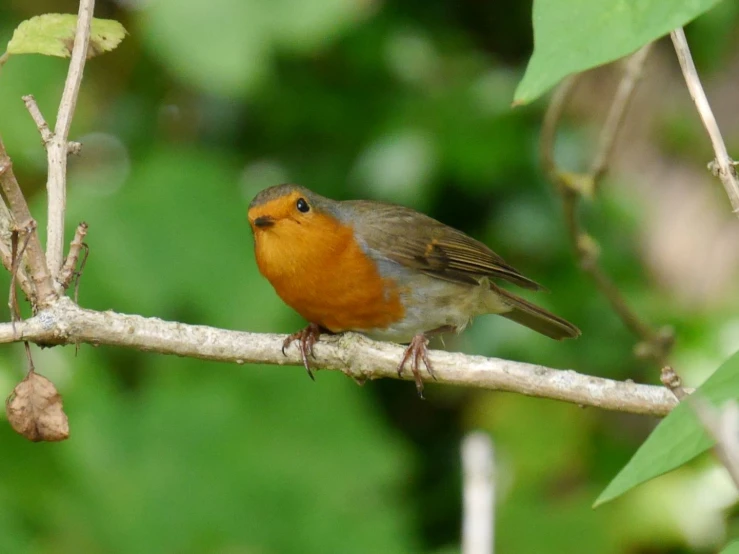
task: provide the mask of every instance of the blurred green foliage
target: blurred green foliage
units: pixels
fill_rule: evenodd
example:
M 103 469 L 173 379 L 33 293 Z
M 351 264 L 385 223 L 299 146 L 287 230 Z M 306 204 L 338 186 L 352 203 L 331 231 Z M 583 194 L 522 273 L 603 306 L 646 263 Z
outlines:
M 84 143 L 83 155 L 70 161 L 68 217 L 70 235 L 78 220 L 89 222 L 91 253 L 79 295 L 82 306 L 251 331 L 292 332 L 304 323 L 279 300 L 255 267 L 245 209 L 258 189 L 283 181 L 299 182 L 333 198 L 371 197 L 412 205 L 487 242 L 510 262 L 554 292 L 536 300 L 581 326 L 583 338 L 559 344 L 494 316 L 479 318 L 463 335 L 446 339 L 447 348 L 520 360 L 620 379 L 656 382 L 657 370 L 631 356 L 634 340 L 573 262 L 556 196 L 538 169 L 537 144 L 543 104 L 510 110 L 513 92 L 532 50 L 531 7 L 527 2 L 322 0 L 100 1 L 95 16 L 120 20 L 130 33 L 117 50 L 89 62 L 71 135 Z M 393 553 L 458 551 L 461 501 L 458 453 L 461 436 L 475 427 L 491 432 L 499 458 L 498 552 L 543 553 L 679 553 L 691 542 L 710 552 L 723 541 L 722 514 L 674 499 L 711 465 L 704 459 L 594 512 L 589 506 L 652 429 L 654 421 L 514 395 L 428 385 L 428 401 L 419 401 L 411 384 L 390 380 L 358 386 L 338 373 L 319 373 L 314 384 L 300 368 L 228 366 L 116 349 L 84 347 L 34 351 L 38 370 L 54 381 L 63 394 L 73 436 L 61 444 L 31 444 L 0 424 L 0 553 Z M 678 328 L 678 357 L 713 371 L 727 354 L 720 340 L 739 298 L 728 298 L 723 309 L 695 310 L 679 304 L 644 271 L 636 242 L 643 223 L 639 201 L 617 187 L 605 187 L 603 196 L 584 213 L 589 228 L 603 245 L 604 264 L 646 319 Z M 0 131 L 39 221 L 44 219 L 45 155 L 20 97 L 32 92 L 51 121 L 64 83 L 66 61 L 35 56 L 12 57 L 0 74 Z M 44 12 L 75 12 L 72 0 L 13 0 L 0 4 L 0 41 L 7 42 L 19 21 Z M 0 351 L 0 393 L 7 396 L 24 369 L 23 352 L 16 345 Z M 701 21 L 698 39 L 711 52 L 729 47 L 710 34 L 714 24 L 725 38 L 737 30 L 737 10 L 729 19 Z M 562 158 L 574 166 L 588 159 L 588 136 L 564 128 Z M 688 536 L 679 518 L 698 509 L 714 518 Z

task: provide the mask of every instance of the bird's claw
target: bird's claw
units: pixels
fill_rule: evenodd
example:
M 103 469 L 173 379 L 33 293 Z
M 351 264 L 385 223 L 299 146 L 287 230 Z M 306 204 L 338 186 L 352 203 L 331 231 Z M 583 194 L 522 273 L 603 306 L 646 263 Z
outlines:
M 286 350 L 293 342 L 297 342 L 297 344 L 303 364 L 310 378 L 315 381 L 314 375 L 309 363 L 308 356 L 315 357 L 313 353 L 313 347 L 320 337 L 321 331 L 320 327 L 315 324 L 309 324 L 307 327 L 288 336 L 284 341 L 282 347 L 282 353 L 286 356 Z
M 404 353 L 397 370 L 400 377 L 406 364 L 410 361 L 410 368 L 415 379 L 417 391 L 420 398 L 424 399 L 423 393 L 424 387 L 420 371 L 420 362 L 423 362 L 430 376 L 435 380 L 437 379 L 431 363 L 428 357 L 428 340 L 424 334 L 417 334 L 411 341 Z

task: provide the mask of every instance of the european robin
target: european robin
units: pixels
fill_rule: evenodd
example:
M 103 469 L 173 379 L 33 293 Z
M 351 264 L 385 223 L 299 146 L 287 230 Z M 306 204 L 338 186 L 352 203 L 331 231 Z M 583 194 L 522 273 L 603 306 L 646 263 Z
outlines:
M 421 359 L 432 377 L 434 373 L 427 354 L 428 337 L 438 333 L 463 330 L 473 317 L 484 314 L 498 314 L 554 339 L 577 337 L 581 332 L 576 326 L 498 286 L 493 280 L 503 280 L 527 289 L 540 290 L 541 286 L 523 275 L 485 245 L 460 231 L 407 207 L 367 200 L 333 201 L 298 185 L 281 184 L 259 192 L 249 205 L 248 218 L 254 235 L 256 260 L 260 271 L 272 285 L 281 299 L 310 323 L 306 328 L 289 336 L 283 344 L 283 350 L 297 340 L 304 367 L 313 379 L 309 361 L 313 346 L 322 332 L 356 331 L 376 339 L 409 344 L 398 366 L 399 376 L 409 361 L 420 397 L 424 389 L 419 368 Z

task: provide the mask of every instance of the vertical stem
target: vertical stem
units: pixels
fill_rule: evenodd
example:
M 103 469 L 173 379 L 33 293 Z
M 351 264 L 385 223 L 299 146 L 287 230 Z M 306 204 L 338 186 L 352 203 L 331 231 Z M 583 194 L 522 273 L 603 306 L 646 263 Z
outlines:
M 671 32 L 671 38 L 688 88 L 697 110 L 711 141 L 716 157 L 717 173 L 723 185 L 730 200 L 734 212 L 739 217 L 739 184 L 733 162 L 728 153 L 719 128 L 700 81 L 683 29 L 679 28 Z
M 495 493 L 493 444 L 489 436 L 481 432 L 474 432 L 465 437 L 462 444 L 462 459 L 464 482 L 462 546 L 462 554 L 492 554 L 494 550 L 494 507 Z
M 561 170 L 554 159 L 554 145 L 557 126 L 579 76 L 572 76 L 563 81 L 553 95 L 543 120 L 540 143 L 540 158 L 543 169 L 562 197 L 564 213 L 568 234 L 581 268 L 591 276 L 599 290 L 607 299 L 616 313 L 630 330 L 643 341 L 642 354 L 655 359 L 660 366 L 665 365 L 673 340 L 672 332 L 666 328 L 657 330 L 646 324 L 628 304 L 625 297 L 598 262 L 599 253 L 597 244 L 587 233 L 578 216 L 577 210 L 579 199 L 582 195 L 592 195 L 596 193 L 599 185 L 607 170 L 617 136 L 625 118 L 625 114 L 641 74 L 651 46 L 647 44 L 630 57 L 626 63 L 623 75 L 612 101 L 605 124 L 600 134 L 598 148 L 588 173 L 577 174 Z
M 36 299 L 39 306 L 44 307 L 51 303 L 56 297 L 37 231 L 34 229 L 28 245 L 27 258 Z M 32 220 L 28 205 L 12 170 L 12 163 L 5 150 L 4 145 L 0 139 L 0 186 L 5 196 L 14 219 L 14 225 L 21 225 L 26 224 Z M 34 297 L 31 293 L 29 297 Z
M 47 146 L 48 172 L 47 188 L 48 196 L 47 261 L 50 273 L 56 280 L 62 267 L 64 248 L 64 224 L 66 205 L 66 180 L 68 145 L 68 137 L 75 109 L 87 54 L 92 17 L 94 9 L 94 0 L 81 0 L 79 9 L 76 33 L 67 77 L 58 113 L 53 137 Z

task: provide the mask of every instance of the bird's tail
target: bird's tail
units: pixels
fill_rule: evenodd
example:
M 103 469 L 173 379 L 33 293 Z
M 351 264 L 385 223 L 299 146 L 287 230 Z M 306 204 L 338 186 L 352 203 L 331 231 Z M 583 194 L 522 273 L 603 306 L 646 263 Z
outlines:
M 502 301 L 513 309 L 499 314 L 539 333 L 557 340 L 581 336 L 581 331 L 574 325 L 562 318 L 514 294 L 491 283 L 491 287 L 495 293 L 499 294 Z

